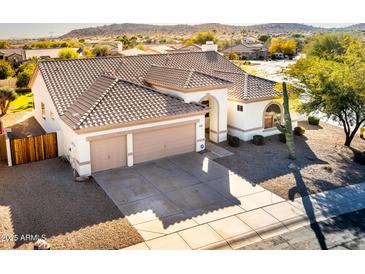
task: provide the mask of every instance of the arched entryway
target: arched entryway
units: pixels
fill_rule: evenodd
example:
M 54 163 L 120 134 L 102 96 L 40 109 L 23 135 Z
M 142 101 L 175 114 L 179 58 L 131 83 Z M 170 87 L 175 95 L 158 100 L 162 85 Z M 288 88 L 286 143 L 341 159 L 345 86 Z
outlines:
M 280 105 L 276 103 L 271 103 L 267 105 L 264 111 L 264 115 L 263 124 L 264 129 L 267 129 L 276 127 L 276 124 L 277 122 L 282 123 L 283 115 L 282 109 Z
M 203 97 L 200 101 L 200 103 L 205 105 L 209 107 L 209 111 L 205 116 L 205 125 L 206 139 L 217 143 L 220 142 L 219 137 L 219 104 L 217 99 L 210 95 Z

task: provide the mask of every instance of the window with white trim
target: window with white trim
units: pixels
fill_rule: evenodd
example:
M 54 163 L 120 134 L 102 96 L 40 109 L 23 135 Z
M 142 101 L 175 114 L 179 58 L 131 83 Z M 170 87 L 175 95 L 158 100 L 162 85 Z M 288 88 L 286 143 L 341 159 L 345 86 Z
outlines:
M 237 111 L 238 111 L 242 112 L 243 110 L 243 106 L 241 105 L 237 105 Z

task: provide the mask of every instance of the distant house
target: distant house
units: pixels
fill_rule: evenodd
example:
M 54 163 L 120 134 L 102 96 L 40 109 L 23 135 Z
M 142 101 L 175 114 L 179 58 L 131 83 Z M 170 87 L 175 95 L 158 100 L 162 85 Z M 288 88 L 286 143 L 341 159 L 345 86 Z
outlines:
M 179 52 L 198 52 L 203 51 L 201 46 L 196 44 L 189 44 L 191 45 L 184 46 L 177 49 L 174 49 L 170 51 L 167 52 L 170 52 L 176 53 Z
M 147 52 L 137 48 L 131 48 L 133 49 L 124 50 L 119 53 L 122 56 L 133 56 L 142 55 L 151 54 Z
M 25 59 L 25 54 L 23 49 L 19 48 L 20 49 L 0 49 L 0 60 L 5 60 L 12 64 L 14 66 L 16 66 L 22 63 L 26 58 Z
M 145 51 L 146 51 L 153 54 L 161 54 L 168 53 L 168 52 L 176 50 L 176 48 L 172 46 L 166 45 L 147 45 Z
M 58 58 L 59 54 L 60 51 L 64 49 L 65 48 L 42 48 L 40 49 L 26 49 L 25 52 L 25 59 L 28 60 L 34 57 L 41 59 L 56 58 Z M 79 48 L 70 48 L 73 50 L 77 52 L 78 52 Z
M 231 53 L 236 53 L 239 57 L 239 59 L 244 60 L 255 60 L 266 59 L 268 56 L 268 44 L 250 43 L 242 42 L 242 43 L 232 47 L 227 48 L 221 52 L 226 55 L 227 55 Z

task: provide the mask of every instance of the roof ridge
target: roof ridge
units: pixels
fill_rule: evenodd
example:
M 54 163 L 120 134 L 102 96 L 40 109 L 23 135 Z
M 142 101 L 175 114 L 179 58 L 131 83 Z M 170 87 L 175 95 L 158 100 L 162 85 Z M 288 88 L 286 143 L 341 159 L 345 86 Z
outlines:
M 194 73 L 195 72 L 194 69 L 191 69 L 189 72 L 189 73 L 185 82 L 183 86 L 183 87 L 188 88 L 190 80 L 191 80 L 192 76 Z
M 248 75 L 250 74 L 246 73 L 245 73 L 244 77 L 245 77 L 244 83 L 243 96 L 245 98 L 249 97 L 248 96 L 248 87 L 247 89 L 248 85 Z
M 82 116 L 77 124 L 78 127 L 82 126 L 81 125 L 91 113 L 100 103 L 109 92 L 111 89 L 119 80 L 118 78 L 114 77 L 115 80 L 112 83 L 101 95 L 97 101 L 89 108 L 87 112 Z M 100 77 L 107 77 L 113 79 L 113 77 L 111 76 L 104 76 L 104 75 Z
M 188 78 L 185 84 L 191 79 L 193 73 L 197 73 L 206 76 L 223 81 L 229 82 L 232 83 L 231 81 L 224 79 L 220 77 L 216 76 L 215 75 L 204 72 L 194 69 L 190 69 L 182 68 L 178 67 L 164 66 L 153 64 L 152 63 L 151 67 L 156 67 L 163 68 L 174 69 L 178 70 L 187 71 L 190 73 Z M 239 74 L 238 72 L 237 74 Z
M 279 83 L 273 80 L 258 76 L 252 74 L 246 73 L 249 74 L 250 77 L 253 77 L 264 80 L 275 83 Z

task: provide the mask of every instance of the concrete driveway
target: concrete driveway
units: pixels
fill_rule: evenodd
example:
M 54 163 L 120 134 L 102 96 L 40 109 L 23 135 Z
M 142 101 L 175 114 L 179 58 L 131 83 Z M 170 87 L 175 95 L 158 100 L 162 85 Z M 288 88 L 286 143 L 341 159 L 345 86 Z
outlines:
M 283 199 L 259 186 L 253 186 L 249 183 L 226 168 L 202 155 L 197 153 L 190 153 L 136 165 L 131 168 L 119 168 L 94 174 L 95 180 L 104 190 L 152 248 L 161 249 L 188 249 L 211 248 L 214 244 L 226 248 L 232 246 L 261 240 L 259 234 L 242 219 L 251 218 L 253 214 L 241 217 L 240 214 L 284 201 Z M 255 223 L 255 228 L 260 228 L 265 225 L 276 225 L 276 230 L 287 230 L 277 219 L 265 212 L 258 212 L 261 221 Z M 246 235 L 244 243 L 237 243 L 236 238 L 241 235 Z M 169 235 L 167 237 L 163 237 L 164 241 L 159 241 L 160 237 Z

